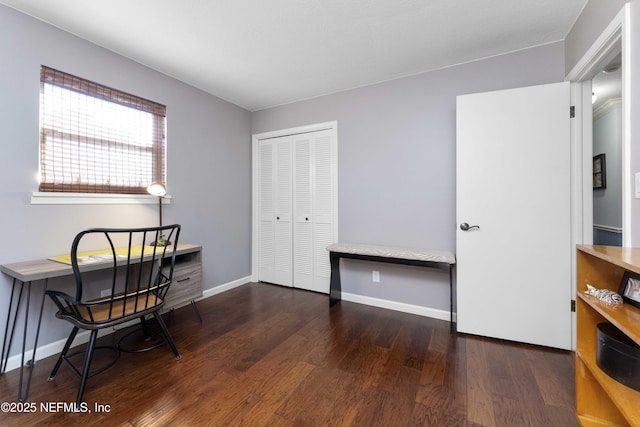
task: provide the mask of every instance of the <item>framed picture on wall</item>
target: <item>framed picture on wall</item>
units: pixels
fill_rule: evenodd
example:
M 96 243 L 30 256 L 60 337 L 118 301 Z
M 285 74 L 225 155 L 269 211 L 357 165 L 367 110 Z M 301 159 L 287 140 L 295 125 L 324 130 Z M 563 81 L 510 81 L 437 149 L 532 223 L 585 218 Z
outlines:
M 593 189 L 606 189 L 606 172 L 605 153 L 593 156 Z

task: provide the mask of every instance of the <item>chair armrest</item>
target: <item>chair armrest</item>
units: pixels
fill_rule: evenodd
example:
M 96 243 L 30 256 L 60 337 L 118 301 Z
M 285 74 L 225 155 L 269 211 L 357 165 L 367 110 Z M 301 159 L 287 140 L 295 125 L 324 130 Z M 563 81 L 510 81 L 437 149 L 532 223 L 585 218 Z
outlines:
M 78 302 L 77 303 L 76 299 L 65 293 L 58 291 L 52 290 L 48 290 L 44 293 L 49 296 L 58 308 L 61 313 L 72 313 L 78 315 L 77 310 L 74 309 Z

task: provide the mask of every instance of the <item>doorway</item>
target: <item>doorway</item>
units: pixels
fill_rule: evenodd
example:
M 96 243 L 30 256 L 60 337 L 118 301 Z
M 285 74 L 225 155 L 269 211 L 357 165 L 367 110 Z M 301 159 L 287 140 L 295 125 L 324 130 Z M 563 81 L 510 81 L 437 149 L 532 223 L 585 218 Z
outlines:
M 632 199 L 631 187 L 628 182 L 631 175 L 630 152 L 629 82 L 630 72 L 630 8 L 627 2 L 564 79 L 571 82 L 571 104 L 575 107 L 571 133 L 572 161 L 571 169 L 573 178 L 571 195 L 573 228 L 572 235 L 572 248 L 577 244 L 593 244 L 593 199 L 594 195 L 593 182 L 593 154 L 593 130 L 592 79 L 598 74 L 619 55 L 621 55 L 621 69 L 622 91 L 621 100 L 622 132 L 622 204 L 622 246 L 631 246 L 631 224 L 630 203 Z M 576 271 L 576 258 L 574 249 L 572 256 L 572 294 L 575 295 Z M 575 349 L 575 327 L 572 338 Z M 573 323 L 575 326 L 575 313 L 573 313 Z
M 594 155 L 600 154 L 593 151 L 594 115 L 593 94 L 599 95 L 592 90 L 593 80 L 606 69 L 619 57 L 621 88 L 620 102 L 621 130 L 621 216 L 622 246 L 631 246 L 631 225 L 630 202 L 632 198 L 631 187 L 628 183 L 631 172 L 629 153 L 630 133 L 629 101 L 630 53 L 630 15 L 629 4 L 626 4 L 564 79 L 572 84 L 571 104 L 575 106 L 575 117 L 572 121 L 572 174 L 575 178 L 572 187 L 572 205 L 574 228 L 574 244 L 593 244 L 594 230 L 594 196 L 598 196 L 594 187 Z M 575 254 L 572 263 L 575 272 Z
M 622 188 L 623 178 L 622 87 L 622 55 L 620 53 L 597 74 L 592 79 L 593 138 L 593 241 L 594 245 L 622 246 L 623 241 L 622 212 L 623 199 Z

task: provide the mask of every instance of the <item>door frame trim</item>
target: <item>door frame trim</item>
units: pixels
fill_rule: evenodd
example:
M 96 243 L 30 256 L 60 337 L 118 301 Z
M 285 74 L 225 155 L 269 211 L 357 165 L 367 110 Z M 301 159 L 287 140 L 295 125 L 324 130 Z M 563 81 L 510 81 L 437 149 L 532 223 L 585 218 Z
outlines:
M 333 140 L 335 141 L 334 147 L 338 147 L 338 123 L 336 119 L 335 121 L 324 122 L 255 134 L 252 135 L 252 236 L 251 259 L 251 282 L 258 282 L 259 238 L 259 193 L 260 183 L 258 171 L 259 165 L 259 147 L 260 141 L 278 137 L 308 133 L 325 130 L 331 131 Z M 333 203 L 334 207 L 333 214 L 333 222 L 335 241 L 338 241 L 338 170 L 337 166 L 338 158 L 338 154 L 336 149 L 333 160 L 336 164 L 335 172 L 332 184 L 335 189 Z
M 592 244 L 591 230 L 593 225 L 592 208 L 592 177 L 591 173 L 592 149 L 592 109 L 590 96 L 591 88 L 591 79 L 610 61 L 619 53 L 622 53 L 622 114 L 623 142 L 622 146 L 623 162 L 623 178 L 622 182 L 623 192 L 622 208 L 623 220 L 623 246 L 631 246 L 631 215 L 630 210 L 631 190 L 627 177 L 630 177 L 630 112 L 630 7 L 627 2 L 571 71 L 566 75 L 565 81 L 572 81 L 572 105 L 577 105 L 575 121 L 572 127 L 572 150 L 574 154 L 572 168 L 575 172 L 576 181 L 572 192 L 578 200 L 575 209 L 574 222 L 577 226 L 573 230 L 581 230 L 575 234 L 576 244 Z
M 607 65 L 618 53 L 622 53 L 622 154 L 623 158 L 622 201 L 622 210 L 623 246 L 631 246 L 631 187 L 628 181 L 630 174 L 630 143 L 631 139 L 630 122 L 630 70 L 630 6 L 627 2 L 573 68 L 565 77 L 565 81 L 571 81 L 571 105 L 575 106 L 576 114 L 571 126 L 572 226 L 572 266 L 571 277 L 572 295 L 576 294 L 576 244 L 593 244 L 593 204 L 592 171 L 593 141 L 593 113 L 591 99 L 591 79 Z M 576 314 L 572 312 L 572 349 L 576 350 Z

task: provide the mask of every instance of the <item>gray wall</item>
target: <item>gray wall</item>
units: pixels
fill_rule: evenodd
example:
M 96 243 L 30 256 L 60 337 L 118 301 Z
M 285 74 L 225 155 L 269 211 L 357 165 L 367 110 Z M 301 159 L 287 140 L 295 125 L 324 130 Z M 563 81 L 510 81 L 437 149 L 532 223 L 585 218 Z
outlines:
M 590 0 L 585 7 L 569 32 L 565 39 L 565 74 L 568 74 L 592 45 L 597 38 L 621 9 L 630 0 Z
M 81 229 L 94 226 L 141 226 L 157 224 L 157 205 L 103 205 L 47 206 L 30 204 L 31 193 L 37 190 L 39 119 L 39 71 L 42 64 L 117 88 L 167 105 L 168 189 L 174 200 L 164 210 L 164 221 L 183 223 L 182 241 L 203 244 L 203 280 L 205 290 L 250 275 L 251 185 L 250 112 L 233 105 L 55 28 L 0 5 L 0 148 L 0 216 L 3 226 L 0 260 L 2 264 L 68 253 L 74 235 Z M 43 325 L 41 345 L 65 337 L 69 326 L 64 321 L 52 320 Z M 0 274 L 0 313 L 6 313 L 11 283 L 7 276 Z M 47 302 L 49 318 L 53 310 Z M 0 323 L 4 330 L 4 316 Z
M 255 112 L 252 116 L 252 134 L 334 120 L 338 123 L 339 241 L 427 248 L 455 251 L 455 104 L 457 95 L 563 81 L 564 74 L 564 48 L 560 42 L 401 79 Z M 443 310 L 449 310 L 448 274 L 423 269 L 344 261 L 343 292 Z M 373 269 L 381 271 L 381 284 L 372 284 L 371 273 Z

